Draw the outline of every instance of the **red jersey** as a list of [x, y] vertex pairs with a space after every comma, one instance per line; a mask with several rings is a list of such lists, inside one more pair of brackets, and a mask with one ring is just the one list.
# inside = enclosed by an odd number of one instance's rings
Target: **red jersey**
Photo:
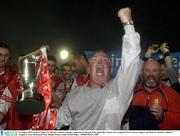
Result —
[[148, 93], [143, 86], [140, 87], [135, 91], [131, 105], [138, 106], [149, 107], [153, 105], [154, 104], [159, 104], [164, 110], [164, 118], [161, 123], [160, 121], [159, 128], [162, 130], [167, 129], [171, 129], [173, 130], [178, 129], [179, 131], [180, 127], [180, 94], [178, 94], [175, 90], [168, 86], [163, 83], [161, 83], [158, 88], [157, 88], [150, 93]]
[[164, 110], [167, 110], [167, 105], [168, 107], [167, 100], [167, 99], [163, 93], [159, 88], [157, 88], [150, 93], [147, 91], [141, 91], [135, 92], [134, 97], [133, 95], [132, 105], [142, 106], [146, 107], [150, 107], [154, 105], [152, 104], [158, 104], [162, 107], [163, 107]]
[[51, 78], [53, 86], [53, 90], [55, 91], [59, 85], [61, 82], [62, 84], [62, 79], [59, 77], [61, 76], [55, 75], [52, 77]]
[[[22, 115], [18, 113], [14, 110], [16, 100], [17, 96], [21, 93], [18, 91], [17, 92], [18, 86], [18, 82], [14, 78], [8, 85], [4, 91], [1, 97], [0, 98], [1, 103], [0, 104], [0, 112], [4, 114], [6, 117], [7, 124], [6, 129], [11, 130], [23, 130], [32, 128], [32, 116], [28, 115]], [[1, 108], [1, 107], [5, 107], [6, 108]], [[30, 107], [28, 108], [33, 108], [31, 107]]]
[[89, 84], [90, 79], [90, 75], [88, 74], [89, 75], [83, 74], [78, 74], [73, 83], [71, 87], [71, 89], [76, 88], [78, 86], [80, 86], [85, 84]]
[[14, 77], [16, 73], [13, 69], [12, 71], [12, 68], [8, 67], [4, 67], [6, 68], [0, 73], [0, 97], [1, 95], [3, 92], [3, 91], [7, 85]]

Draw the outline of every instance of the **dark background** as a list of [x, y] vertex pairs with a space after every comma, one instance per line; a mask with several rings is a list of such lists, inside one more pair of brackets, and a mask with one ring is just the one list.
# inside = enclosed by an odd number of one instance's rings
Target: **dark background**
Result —
[[110, 51], [117, 50], [121, 51], [121, 44], [122, 40], [121, 38], [124, 32], [121, 24], [117, 15], [118, 10], [123, 7], [129, 6], [132, 10], [132, 16], [133, 16], [136, 29], [141, 35], [141, 41], [142, 53], [144, 53], [149, 45], [153, 43], [161, 43], [165, 41], [169, 43], [171, 52], [175, 52], [180, 51], [180, 39], [179, 35], [180, 29], [180, 21], [179, 17], [180, 10], [178, 2], [174, 0], [168, 1], [146, 0], [51, 0], [47, 1], [35, 0], [37, 1], [29, 0], [0, 0], [0, 40], [7, 42], [10, 47], [13, 60], [19, 55], [33, 51], [39, 48], [43, 44], [49, 44], [51, 49], [51, 53], [57, 56], [59, 50], [63, 48], [72, 49], [92, 50], [103, 49]]

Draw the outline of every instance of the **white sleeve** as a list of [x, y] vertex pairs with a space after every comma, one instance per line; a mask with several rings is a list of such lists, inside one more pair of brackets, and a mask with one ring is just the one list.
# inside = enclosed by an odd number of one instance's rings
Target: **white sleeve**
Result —
[[178, 76], [176, 75], [178, 75], [173, 63], [172, 58], [171, 56], [167, 56], [164, 58], [167, 69], [167, 72], [171, 85], [174, 83], [177, 83], [178, 81]]
[[0, 112], [4, 114], [5, 115], [6, 115], [11, 105], [12, 101], [12, 96], [8, 88], [9, 87], [6, 87], [3, 92], [3, 93], [0, 97]]
[[123, 36], [122, 53], [121, 61], [121, 65], [113, 82], [114, 86], [113, 89], [118, 90], [119, 95], [120, 99], [120, 105], [125, 108], [126, 111], [131, 101], [133, 94], [133, 90], [134, 88], [140, 73], [142, 65], [140, 62], [140, 50], [141, 52], [140, 45], [140, 38], [139, 34], [135, 32], [134, 27], [133, 25], [127, 25], [124, 27], [125, 31], [125, 35]]
[[56, 129], [59, 129], [63, 126], [68, 126], [71, 122], [72, 120], [70, 112], [68, 106], [67, 98], [66, 96], [65, 100], [64, 100], [62, 105], [58, 111], [57, 116], [56, 125]]

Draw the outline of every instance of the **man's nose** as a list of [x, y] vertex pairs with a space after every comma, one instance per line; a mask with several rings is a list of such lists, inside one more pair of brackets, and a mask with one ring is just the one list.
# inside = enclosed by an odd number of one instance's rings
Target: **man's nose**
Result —
[[5, 60], [5, 56], [3, 55], [2, 54], [0, 58], [2, 59], [0, 60]]
[[153, 76], [154, 74], [154, 72], [152, 71], [150, 71], [150, 75]]
[[101, 64], [103, 62], [102, 59], [99, 59], [97, 62]]

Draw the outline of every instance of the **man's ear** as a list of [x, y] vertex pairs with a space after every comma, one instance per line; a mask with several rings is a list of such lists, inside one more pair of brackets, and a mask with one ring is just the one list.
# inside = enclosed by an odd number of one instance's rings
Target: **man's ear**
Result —
[[80, 59], [80, 60], [84, 60], [84, 58], [81, 54]]
[[113, 62], [111, 58], [110, 59], [110, 63], [109, 63], [111, 70], [111, 76], [113, 72]]
[[[80, 59], [81, 62], [85, 62], [88, 61], [84, 58], [85, 57], [81, 55], [80, 58]], [[88, 60], [89, 62], [89, 59]]]

